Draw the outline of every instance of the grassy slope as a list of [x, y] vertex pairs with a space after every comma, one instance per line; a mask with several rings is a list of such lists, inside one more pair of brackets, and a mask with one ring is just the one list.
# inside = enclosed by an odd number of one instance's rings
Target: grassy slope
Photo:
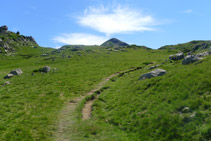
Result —
[[[81, 56], [74, 54], [71, 59], [61, 59], [58, 54], [55, 62], [47, 58], [39, 57], [42, 52], [37, 51], [37, 54], [31, 54], [31, 52], [22, 51], [22, 56], [1, 57], [0, 68], [0, 78], [4, 78], [3, 77], [12, 70], [20, 67], [24, 72], [22, 75], [14, 77], [10, 80], [11, 84], [0, 88], [0, 140], [49, 140], [53, 134], [58, 114], [62, 107], [65, 101], [69, 100], [74, 97], [81, 95], [88, 91], [98, 82], [103, 78], [118, 71], [141, 65], [143, 62], [150, 61], [157, 62], [163, 60], [169, 53], [162, 51], [149, 51], [142, 49], [128, 49], [128, 52], [112, 52], [97, 50], [91, 53], [83, 53]], [[56, 73], [51, 72], [47, 74], [41, 74], [37, 73], [33, 76], [31, 75], [32, 71], [47, 65], [57, 69]], [[7, 80], [0, 79], [0, 83], [3, 83]]]
[[192, 41], [185, 43], [174, 45], [167, 45], [160, 48], [159, 49], [175, 50], [175, 51], [177, 50], [178, 52], [181, 51], [185, 53], [187, 53], [191, 51], [194, 52], [201, 52], [202, 50], [210, 48], [211, 44], [210, 40], [194, 40], [196, 41]]
[[[78, 126], [75, 127], [80, 131], [80, 137], [75, 138], [79, 140], [132, 140], [211, 140], [211, 86], [211, 56], [208, 56], [201, 64], [181, 65], [181, 61], [171, 63], [167, 62], [160, 67], [168, 71], [166, 75], [160, 77], [139, 81], [138, 78], [144, 73], [150, 71], [145, 69], [126, 75], [115, 82], [110, 82], [110, 88], [100, 95], [100, 98], [94, 103], [93, 116], [89, 122], [84, 122]], [[185, 112], [182, 110], [186, 107], [190, 107], [190, 111]], [[90, 126], [92, 126], [92, 130], [89, 130]]]

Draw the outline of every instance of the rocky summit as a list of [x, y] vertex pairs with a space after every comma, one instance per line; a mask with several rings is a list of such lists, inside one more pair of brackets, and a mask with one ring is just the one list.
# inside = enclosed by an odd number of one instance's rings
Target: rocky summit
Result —
[[103, 47], [125, 47], [129, 45], [130, 44], [124, 43], [126, 42], [120, 41], [121, 40], [114, 38], [112, 38], [102, 44], [100, 45]]
[[8, 31], [8, 27], [5, 25], [0, 27], [0, 54], [9, 55], [12, 53], [13, 53], [19, 48], [24, 46], [27, 47], [33, 47], [38, 46], [38, 45], [32, 36], [28, 36], [20, 35], [20, 32], [15, 33], [10, 31]]
[[0, 29], [0, 34], [3, 34], [8, 32], [8, 28], [5, 24], [4, 26], [1, 26]]

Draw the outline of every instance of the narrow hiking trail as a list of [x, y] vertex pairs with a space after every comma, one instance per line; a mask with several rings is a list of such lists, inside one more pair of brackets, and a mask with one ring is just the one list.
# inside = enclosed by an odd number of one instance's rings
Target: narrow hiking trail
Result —
[[[113, 74], [108, 77], [104, 78], [96, 87], [84, 95], [85, 96], [78, 97], [72, 100], [67, 103], [66, 104], [62, 110], [60, 114], [58, 119], [59, 119], [57, 132], [55, 134], [55, 140], [58, 141], [69, 141], [71, 136], [71, 132], [69, 132], [71, 127], [75, 122], [75, 118], [76, 118], [74, 113], [78, 104], [87, 96], [94, 94], [94, 92], [95, 92], [101, 89], [105, 84], [107, 82], [112, 78], [120, 74], [120, 72], [116, 72], [118, 73]], [[88, 114], [87, 115], [83, 115], [83, 119], [84, 118], [88, 119], [90, 115], [91, 111], [86, 113]], [[90, 103], [90, 107], [92, 104], [93, 103]]]
[[[95, 98], [94, 96], [94, 99], [87, 101], [83, 109], [82, 110], [82, 119], [84, 120], [89, 119], [91, 115], [92, 107], [94, 101], [98, 96], [98, 94]], [[100, 91], [100, 89], [102, 89], [106, 82], [107, 82], [112, 78], [120, 74], [120, 72], [116, 72], [118, 73], [113, 74], [110, 76], [104, 79], [103, 81], [99, 83], [97, 88], [93, 90], [86, 95], [87, 96], [94, 94], [96, 91]]]
[[[75, 112], [76, 109], [79, 103], [87, 96], [93, 95], [95, 92], [100, 91], [108, 81], [117, 76], [121, 77], [126, 74], [137, 70], [142, 69], [142, 67], [138, 67], [136, 68], [130, 69], [128, 70], [115, 73], [105, 78], [99, 83], [95, 86], [95, 88], [90, 91], [83, 96], [78, 97], [66, 103], [64, 107], [58, 117], [59, 121], [58, 122], [57, 129], [55, 135], [55, 139], [53, 140], [60, 141], [70, 141], [71, 135], [71, 134], [75, 134], [70, 132], [71, 128], [76, 122], [77, 118]], [[85, 120], [89, 119], [91, 116], [92, 106], [95, 100], [98, 98], [99, 94], [98, 95], [94, 97], [94, 99], [87, 101], [83, 109], [82, 110], [82, 119]]]
[[[98, 91], [99, 93], [95, 96], [91, 100], [87, 101], [83, 109], [82, 110], [82, 119], [85, 120], [89, 119], [91, 117], [92, 107], [93, 104], [96, 99], [98, 99], [99, 95], [103, 92], [99, 91], [103, 86], [103, 84], [99, 89], [94, 92]], [[119, 77], [121, 77], [126, 74], [130, 72], [131, 72], [141, 69], [141, 67], [136, 67], [138, 68], [128, 70], [120, 73], [118, 73]], [[108, 79], [109, 81], [112, 77]]]

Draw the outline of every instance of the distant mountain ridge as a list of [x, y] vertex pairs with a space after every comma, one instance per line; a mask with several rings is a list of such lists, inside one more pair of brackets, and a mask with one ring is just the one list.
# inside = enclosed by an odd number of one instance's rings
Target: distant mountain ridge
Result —
[[115, 38], [114, 38], [112, 38], [110, 39], [102, 44], [101, 43], [101, 47], [124, 47], [130, 45], [126, 43], [125, 42], [121, 41], [120, 40]]

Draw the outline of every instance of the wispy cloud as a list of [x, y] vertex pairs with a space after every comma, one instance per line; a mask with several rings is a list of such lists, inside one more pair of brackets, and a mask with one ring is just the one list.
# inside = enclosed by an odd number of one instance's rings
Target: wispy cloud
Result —
[[181, 12], [188, 14], [189, 14], [193, 13], [193, 10], [192, 9], [188, 9]]
[[98, 45], [102, 44], [106, 39], [107, 41], [107, 38], [102, 36], [98, 36], [90, 34], [80, 33], [74, 33], [70, 34], [62, 34], [61, 36], [57, 36], [54, 38], [52, 39], [57, 43], [67, 44], [76, 45]]
[[118, 33], [124, 33], [140, 31], [150, 31], [155, 30], [153, 26], [159, 23], [157, 23], [152, 15], [144, 13], [143, 12], [139, 10], [135, 10], [125, 6], [118, 5], [118, 6], [111, 8], [107, 8], [103, 6], [97, 7], [89, 7], [89, 8], [85, 10], [83, 15], [78, 17], [78, 23], [83, 26], [89, 27], [99, 32], [105, 33], [107, 35]]

